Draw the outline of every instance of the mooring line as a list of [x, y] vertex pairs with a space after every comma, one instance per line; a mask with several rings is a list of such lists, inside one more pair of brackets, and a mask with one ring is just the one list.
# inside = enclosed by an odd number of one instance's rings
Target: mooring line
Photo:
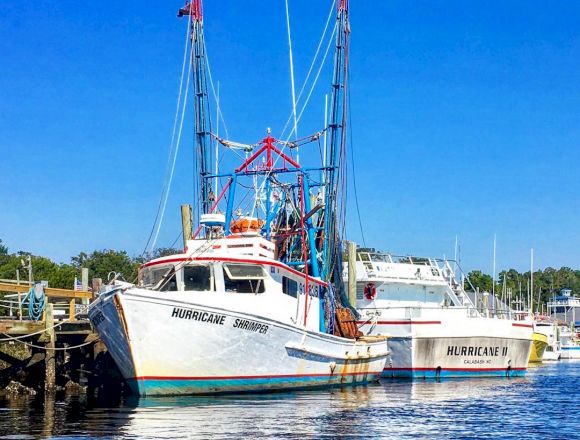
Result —
[[44, 346], [35, 345], [10, 336], [4, 333], [0, 333], [8, 338], [3, 340], [9, 340], [16, 340], [15, 341], [31, 347], [36, 348], [47, 350], [63, 351], [68, 350], [76, 349], [96, 342], [100, 340], [100, 338], [95, 339], [75, 346], [66, 347], [62, 347], [48, 348]]

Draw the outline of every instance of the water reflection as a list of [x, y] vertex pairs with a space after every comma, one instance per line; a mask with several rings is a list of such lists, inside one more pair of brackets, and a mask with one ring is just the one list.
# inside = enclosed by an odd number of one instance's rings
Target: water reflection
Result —
[[275, 394], [208, 397], [128, 399], [119, 403], [96, 401], [86, 397], [70, 396], [57, 399], [21, 397], [0, 401], [0, 439], [44, 437], [123, 438], [127, 439], [228, 438], [283, 436], [291, 438], [349, 438], [353, 437], [402, 438], [465, 438], [497, 436], [504, 438], [570, 438], [576, 435], [577, 427], [574, 417], [564, 417], [580, 409], [572, 391], [580, 386], [580, 363], [557, 363], [532, 370], [527, 378], [430, 381], [384, 381], [379, 384], [357, 388]]

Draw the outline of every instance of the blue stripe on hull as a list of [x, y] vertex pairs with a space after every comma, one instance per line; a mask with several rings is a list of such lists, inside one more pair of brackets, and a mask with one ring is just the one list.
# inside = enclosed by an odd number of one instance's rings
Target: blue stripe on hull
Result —
[[508, 375], [507, 369], [477, 371], [471, 370], [442, 370], [437, 374], [436, 370], [409, 370], [384, 370], [381, 377], [386, 378], [424, 379], [451, 378], [484, 377], [521, 377], [525, 376], [527, 370], [510, 370]]
[[132, 379], [127, 381], [132, 391], [142, 396], [169, 395], [220, 394], [227, 393], [277, 391], [331, 387], [348, 384], [353, 385], [361, 385], [366, 384], [374, 380], [375, 375], [369, 374], [369, 378], [346, 376], [313, 376], [258, 378], [220, 379]]

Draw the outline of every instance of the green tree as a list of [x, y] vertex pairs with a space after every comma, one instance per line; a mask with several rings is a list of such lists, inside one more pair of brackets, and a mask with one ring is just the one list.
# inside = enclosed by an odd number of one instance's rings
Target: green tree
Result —
[[109, 279], [109, 275], [116, 273], [120, 274], [122, 278], [129, 282], [136, 281], [139, 263], [130, 257], [126, 251], [118, 251], [105, 249], [92, 252], [91, 254], [81, 253], [77, 256], [72, 258], [72, 266], [79, 270], [84, 267], [89, 269], [89, 278], [101, 278], [105, 282]]
[[491, 276], [486, 274], [479, 270], [474, 270], [468, 273], [467, 277], [470, 283], [471, 284], [467, 283], [467, 287], [471, 285], [476, 289], [480, 288], [478, 289], [481, 291], [486, 291], [491, 292], [492, 288], [493, 281]]
[[[79, 275], [78, 270], [71, 265], [63, 264], [58, 264], [45, 257], [31, 255], [32, 271], [32, 275], [33, 281], [47, 281], [50, 287], [73, 289], [74, 277]], [[16, 271], [19, 270], [21, 280], [29, 280], [27, 259], [29, 254], [22, 252], [6, 255], [0, 265], [0, 278], [11, 279], [16, 279]]]
[[7, 246], [4, 245], [2, 239], [0, 239], [0, 256], [3, 256], [8, 255], [8, 250]]

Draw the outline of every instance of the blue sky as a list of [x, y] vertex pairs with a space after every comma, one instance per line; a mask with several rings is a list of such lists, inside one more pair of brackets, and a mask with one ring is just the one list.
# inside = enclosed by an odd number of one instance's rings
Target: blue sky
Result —
[[[463, 266], [491, 271], [493, 234], [497, 233], [498, 267], [528, 268], [530, 247], [535, 248], [537, 266], [580, 266], [580, 26], [580, 3], [568, 1], [457, 2], [451, 1], [359, 1], [351, 2], [351, 110], [358, 196], [367, 245], [401, 254], [453, 256], [455, 235], [459, 236]], [[125, 249], [134, 256], [141, 253], [149, 235], [163, 183], [177, 96], [185, 23], [175, 17], [180, 1], [118, 2], [40, 1], [32, 2], [4, 1], [0, 13], [0, 236], [12, 251], [25, 250], [64, 262], [79, 252], [105, 248]], [[222, 108], [231, 139], [255, 142], [270, 125], [275, 133], [283, 126], [291, 106], [284, 1], [205, 1], [206, 38], [213, 74], [221, 83]], [[322, 30], [330, 3], [325, 1], [290, 0], [297, 84], [304, 78]], [[187, 129], [159, 245], [170, 246], [180, 231], [179, 204], [191, 200], [192, 165], [190, 124]], [[323, 76], [298, 132], [305, 134], [320, 129], [327, 78]], [[348, 237], [362, 243], [351, 197]]]

